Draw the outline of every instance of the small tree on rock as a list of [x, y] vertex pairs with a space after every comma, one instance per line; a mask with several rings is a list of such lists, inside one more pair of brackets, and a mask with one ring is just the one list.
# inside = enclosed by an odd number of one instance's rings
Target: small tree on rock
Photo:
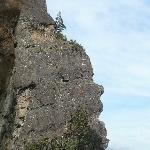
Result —
[[61, 16], [61, 12], [59, 11], [56, 18], [55, 19], [56, 26], [56, 30], [58, 33], [62, 33], [63, 30], [67, 28], [66, 27], [64, 24], [63, 20]]

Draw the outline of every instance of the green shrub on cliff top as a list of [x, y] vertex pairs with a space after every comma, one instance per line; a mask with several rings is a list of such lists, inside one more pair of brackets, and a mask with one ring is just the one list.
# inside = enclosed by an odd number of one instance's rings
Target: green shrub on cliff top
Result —
[[70, 40], [69, 43], [71, 44], [72, 48], [72, 50], [77, 51], [81, 50], [82, 49], [83, 51], [83, 47], [80, 43], [79, 45], [76, 40]]
[[55, 19], [56, 29], [57, 33], [62, 33], [63, 30], [67, 28], [66, 27], [64, 24], [61, 14], [61, 12], [59, 11], [56, 18]]
[[61, 14], [61, 12], [58, 12], [57, 17], [55, 19], [55, 24], [56, 34], [56, 38], [59, 39], [66, 41], [67, 41], [67, 37], [65, 35], [64, 36], [62, 32], [63, 32], [64, 29], [65, 31], [66, 27], [64, 24]]

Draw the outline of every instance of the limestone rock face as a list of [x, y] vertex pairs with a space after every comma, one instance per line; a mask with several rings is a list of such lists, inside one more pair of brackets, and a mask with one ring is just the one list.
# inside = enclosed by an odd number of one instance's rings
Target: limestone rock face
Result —
[[[45, 138], [50, 140], [57, 136], [61, 136], [65, 132], [67, 123], [69, 122], [73, 113], [77, 111], [79, 107], [85, 109], [88, 114], [89, 125], [99, 138], [99, 146], [96, 150], [102, 150], [106, 149], [108, 142], [106, 138], [106, 130], [104, 124], [98, 120], [98, 118], [103, 108], [100, 98], [104, 91], [103, 87], [98, 85], [93, 82], [93, 72], [90, 60], [82, 46], [74, 42], [70, 41], [58, 36], [55, 29], [55, 22], [47, 13], [45, 0], [29, 0], [25, 1], [13, 0], [6, 0], [8, 3], [0, 13], [0, 107], [0, 150], [25, 150], [25, 145], [29, 142], [35, 142]], [[15, 2], [16, 7], [8, 4]], [[0, 0], [1, 3], [5, 1]]]

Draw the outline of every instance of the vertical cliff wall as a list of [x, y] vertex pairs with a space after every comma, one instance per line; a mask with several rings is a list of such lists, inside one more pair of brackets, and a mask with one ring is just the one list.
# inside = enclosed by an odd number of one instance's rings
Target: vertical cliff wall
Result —
[[[72, 128], [71, 121], [78, 116], [79, 122], [83, 122], [87, 119], [88, 124], [84, 123], [90, 132], [90, 143], [96, 146], [90, 149], [101, 150], [106, 149], [108, 142], [106, 138], [106, 130], [104, 124], [97, 119], [104, 108], [100, 100], [100, 97], [104, 91], [103, 87], [98, 85], [93, 82], [93, 72], [90, 60], [82, 46], [72, 41], [68, 41], [63, 37], [59, 36], [56, 32], [55, 27], [55, 22], [47, 13], [45, 0], [28, 0], [24, 2], [23, 0], [0, 0], [0, 7], [3, 8], [0, 12], [0, 107], [0, 150], [23, 150], [33, 146], [33, 143], [37, 143], [45, 138], [48, 144], [47, 149], [52, 149], [49, 144], [54, 139], [68, 135], [68, 130]], [[85, 116], [79, 114], [80, 111], [86, 113], [88, 117], [83, 119], [79, 117]], [[82, 149], [89, 150], [87, 142], [83, 148], [77, 148]], [[82, 129], [82, 125], [78, 127]]]

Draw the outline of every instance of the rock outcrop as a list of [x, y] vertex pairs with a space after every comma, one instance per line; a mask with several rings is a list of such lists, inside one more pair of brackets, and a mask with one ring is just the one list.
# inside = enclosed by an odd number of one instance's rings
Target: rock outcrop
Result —
[[[90, 138], [91, 142], [97, 141], [93, 144], [98, 146], [92, 148], [95, 150], [102, 150], [106, 149], [108, 142], [106, 138], [106, 130], [104, 124], [97, 119], [104, 108], [100, 100], [100, 97], [104, 91], [103, 87], [98, 85], [93, 82], [93, 72], [90, 60], [82, 46], [73, 41], [67, 41], [64, 37], [57, 34], [54, 21], [47, 13], [45, 0], [25, 0], [0, 0], [0, 150], [22, 150], [27, 149], [29, 143], [36, 143], [45, 139], [49, 143], [58, 137], [63, 137], [66, 132], [73, 117], [75, 115], [82, 110], [87, 113], [88, 127], [92, 133]], [[80, 149], [90, 150], [85, 144], [85, 147]], [[78, 113], [78, 117], [83, 116]], [[80, 119], [81, 122], [85, 120]]]

